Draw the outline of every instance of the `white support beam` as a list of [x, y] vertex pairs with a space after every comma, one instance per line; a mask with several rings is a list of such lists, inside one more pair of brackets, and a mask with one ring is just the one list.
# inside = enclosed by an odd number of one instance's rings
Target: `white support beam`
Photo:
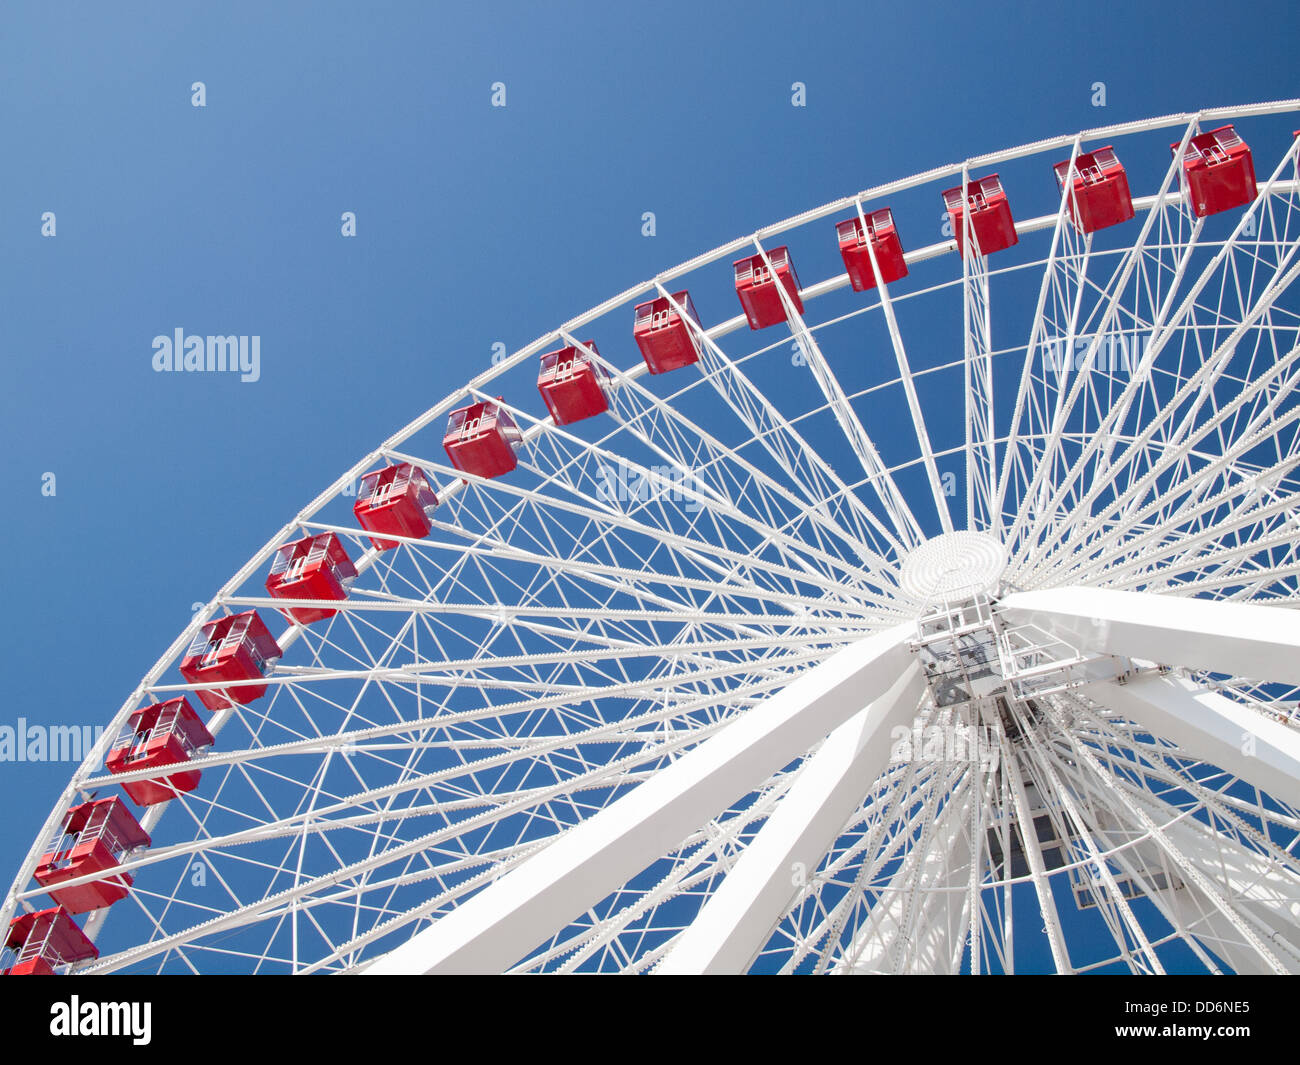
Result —
[[969, 935], [969, 893], [967, 889], [971, 849], [965, 829], [969, 826], [971, 805], [980, 801], [979, 780], [969, 779], [944, 802], [923, 833], [861, 921], [852, 943], [848, 945], [832, 971], [838, 974], [871, 975], [875, 974], [954, 975], [959, 972], [964, 947]]
[[1109, 680], [1086, 686], [1083, 693], [1133, 721], [1156, 736], [1175, 742], [1187, 753], [1231, 773], [1277, 799], [1292, 803], [1300, 802], [1300, 732], [1220, 694], [1202, 691], [1198, 686], [1181, 677], [1148, 675], [1132, 678], [1125, 685]]
[[814, 745], [894, 685], [913, 660], [907, 644], [915, 629], [911, 624], [897, 626], [844, 648], [602, 811], [570, 829], [537, 854], [365, 970], [369, 974], [500, 973], [679, 844], [684, 838]]
[[801, 772], [798, 779], [725, 879], [655, 972], [659, 974], [737, 974], [745, 972], [775, 925], [794, 902], [800, 890], [792, 885], [796, 862], [812, 873], [889, 761], [893, 727], [900, 725], [910, 729], [926, 687], [920, 668], [914, 663], [891, 689], [834, 731]]
[[[1267, 945], [1288, 973], [1300, 973], [1300, 886], [1293, 875], [1267, 856], [1246, 848], [1237, 838], [1214, 830], [1195, 817], [1188, 817], [1158, 796], [1129, 785], [1120, 789], [1127, 801], [1160, 825], [1168, 843], [1206, 878], [1213, 888]], [[1173, 924], [1197, 938], [1240, 974], [1261, 974], [1275, 971], [1200, 887], [1183, 877], [1141, 825], [1121, 804], [1096, 802], [1087, 808], [1093, 827], [1108, 846], [1127, 847], [1120, 855], [1127, 872], [1158, 905], [1162, 904]]]
[[1109, 654], [1224, 673], [1252, 679], [1300, 684], [1300, 610], [1227, 601], [1214, 601], [1159, 594], [1079, 587], [1065, 587], [1006, 595], [997, 605], [997, 614], [1010, 625], [1033, 624], [1081, 651]]
[[[1083, 743], [1077, 735], [1070, 733], [1059, 707], [1045, 704], [1047, 715], [1058, 729], [1067, 732], [1070, 756], [1056, 750], [1054, 756], [1066, 776], [1081, 772], [1086, 780], [1082, 805], [1090, 810], [1075, 821], [1084, 838], [1095, 838], [1096, 834], [1089, 817], [1098, 802], [1105, 804], [1110, 800], [1119, 799], [1118, 811], [1122, 811], [1118, 820], [1112, 811], [1109, 820], [1113, 823], [1130, 824], [1144, 837], [1154, 843], [1163, 855], [1165, 871], [1185, 880], [1198, 890], [1229, 922], [1248, 946], [1261, 958], [1269, 970], [1279, 974], [1287, 971], [1285, 966], [1240, 911], [1196, 864], [1172, 842], [1164, 827], [1146, 810], [1129, 798], [1112, 769], [1103, 765], [1091, 745]], [[1119, 905], [1123, 906], [1123, 896], [1105, 863], [1097, 862], [1097, 872]], [[1122, 867], [1131, 860], [1127, 856], [1119, 863]]]
[[[1042, 845], [1038, 837], [1035, 811], [1030, 805], [1019, 762], [1022, 755], [1011, 749], [1004, 739], [1001, 762], [1002, 772], [1007, 780], [1014, 807], [1016, 826], [1037, 898], [1056, 973], [1064, 976], [1074, 971], [1070, 959], [1046, 866]], [[1005, 849], [1003, 858], [1009, 877], [1011, 857], [1009, 849]]]

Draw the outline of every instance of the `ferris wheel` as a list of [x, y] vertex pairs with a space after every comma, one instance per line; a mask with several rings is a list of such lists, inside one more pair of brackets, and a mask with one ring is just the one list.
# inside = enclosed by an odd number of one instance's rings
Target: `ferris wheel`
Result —
[[1060, 137], [890, 182], [755, 231], [592, 308], [478, 375], [365, 456], [279, 530], [194, 618], [130, 695], [41, 828], [0, 912], [8, 972], [78, 972], [1300, 972], [1300, 401], [1300, 180], [1290, 101], [1160, 118]]

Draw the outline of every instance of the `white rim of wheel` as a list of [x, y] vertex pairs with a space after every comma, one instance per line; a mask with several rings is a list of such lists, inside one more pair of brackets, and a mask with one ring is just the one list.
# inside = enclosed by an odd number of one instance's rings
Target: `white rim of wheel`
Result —
[[[782, 294], [789, 325], [750, 334], [742, 314], [699, 330], [700, 364], [650, 379], [630, 337], [633, 305], [694, 285], [728, 257], [833, 242], [831, 223], [1023, 163], [1040, 168], [1110, 142], [1127, 164], [1219, 123], [1300, 110], [1297, 100], [1150, 119], [1038, 142], [875, 187], [780, 222], [693, 259], [566, 322], [443, 399], [352, 467], [273, 537], [189, 623], [122, 706], [45, 821], [0, 912], [0, 922], [52, 903], [32, 875], [71, 805], [158, 772], [106, 773], [110, 741], [140, 705], [194, 692], [176, 666], [203, 623], [256, 608], [285, 649], [261, 700], [204, 716], [218, 743], [192, 763], [204, 776], [197, 790], [135, 812], [155, 840], [115, 868], [135, 877], [130, 897], [78, 920], [101, 950], [77, 972], [604, 971], [1300, 971], [1300, 658], [1300, 590], [1300, 407], [1292, 393], [1300, 374], [1300, 193], [1295, 144], [1252, 143], [1259, 188], [1253, 204], [1211, 220], [1192, 217], [1169, 149], [1162, 184], [1134, 191], [1135, 220], [1086, 238], [1072, 226], [1065, 194], [1053, 214], [1016, 218], [1020, 245], [992, 256], [958, 256], [951, 238], [913, 249], [911, 216], [898, 219], [913, 277], [856, 294], [842, 272], [803, 288], [804, 315]], [[328, 530], [342, 537], [361, 572], [334, 618], [280, 630], [262, 582], [279, 545]], [[430, 471], [440, 499], [429, 536], [377, 553], [350, 515], [354, 486], [368, 470], [399, 461]], [[525, 435], [518, 470], [501, 478], [462, 477], [441, 452], [441, 424], [454, 408], [500, 395]], [[553, 425], [528, 377], [542, 351], [580, 346], [613, 378], [610, 413], [569, 427]], [[959, 323], [946, 358], [907, 344], [937, 308]], [[1147, 344], [1119, 367], [1105, 353], [1138, 331]], [[1051, 352], [1077, 352], [1065, 373]]]

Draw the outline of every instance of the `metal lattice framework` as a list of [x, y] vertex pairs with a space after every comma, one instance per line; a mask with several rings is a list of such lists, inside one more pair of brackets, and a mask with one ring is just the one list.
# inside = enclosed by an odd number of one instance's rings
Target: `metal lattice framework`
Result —
[[[123, 856], [131, 896], [82, 922], [101, 952], [79, 972], [598, 971], [1300, 971], [1300, 589], [1299, 402], [1300, 190], [1285, 102], [1090, 130], [930, 171], [822, 206], [700, 256], [577, 317], [475, 378], [365, 456], [275, 535], [193, 620], [126, 701], [44, 824], [0, 916], [50, 905], [31, 874], [75, 802], [158, 772], [106, 773], [109, 742], [138, 706], [194, 691], [176, 665], [205, 621], [252, 608], [277, 616], [261, 585], [277, 547], [306, 533], [339, 533], [360, 572], [334, 618], [276, 634], [283, 651], [262, 699], [211, 714], [200, 787], [142, 813], [154, 844]], [[719, 264], [788, 241], [795, 251], [830, 244], [829, 221], [894, 203], [906, 239], [911, 197], [934, 219], [937, 190], [990, 169], [1037, 174], [1103, 140], [1114, 143], [1139, 183], [1138, 161], [1157, 161], [1126, 225], [1083, 237], [1071, 223], [1068, 192], [1043, 216], [1020, 218], [1015, 249], [958, 257], [951, 234], [907, 253], [908, 278], [858, 294], [839, 270], [803, 290], [804, 314], [779, 287], [789, 326], [751, 334], [742, 315], [699, 329], [699, 365], [654, 378], [640, 360], [595, 354], [579, 337], [614, 336], [631, 353], [631, 305], [691, 285], [701, 309], [722, 304]], [[1223, 121], [1257, 122], [1258, 197], [1245, 208], [1207, 219], [1189, 212], [1169, 142]], [[422, 465], [439, 485], [432, 532], [380, 554], [354, 523], [351, 496], [362, 473], [395, 461]], [[504, 478], [463, 477], [442, 455], [440, 428], [451, 409], [499, 395], [524, 433], [519, 469]], [[612, 375], [610, 413], [567, 427], [547, 419], [531, 382], [539, 352], [576, 344]]]

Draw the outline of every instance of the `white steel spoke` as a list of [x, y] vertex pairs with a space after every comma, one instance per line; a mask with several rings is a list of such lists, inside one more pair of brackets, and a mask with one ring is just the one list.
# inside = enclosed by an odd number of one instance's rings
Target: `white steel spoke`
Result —
[[974, 233], [971, 210], [967, 196], [969, 173], [963, 169], [961, 191], [964, 208], [962, 218], [965, 253], [962, 258], [963, 296], [965, 431], [967, 531], [1001, 526], [994, 510], [997, 470], [995, 439], [990, 292], [987, 260]]
[[[867, 476], [867, 484], [873, 489], [891, 520], [893, 531], [905, 548], [916, 547], [923, 538], [916, 520], [843, 390], [830, 365], [783, 285], [777, 283], [774, 288], [781, 302], [791, 329], [837, 422]], [[756, 239], [755, 243], [770, 276], [777, 277], [776, 270], [763, 246]]]

